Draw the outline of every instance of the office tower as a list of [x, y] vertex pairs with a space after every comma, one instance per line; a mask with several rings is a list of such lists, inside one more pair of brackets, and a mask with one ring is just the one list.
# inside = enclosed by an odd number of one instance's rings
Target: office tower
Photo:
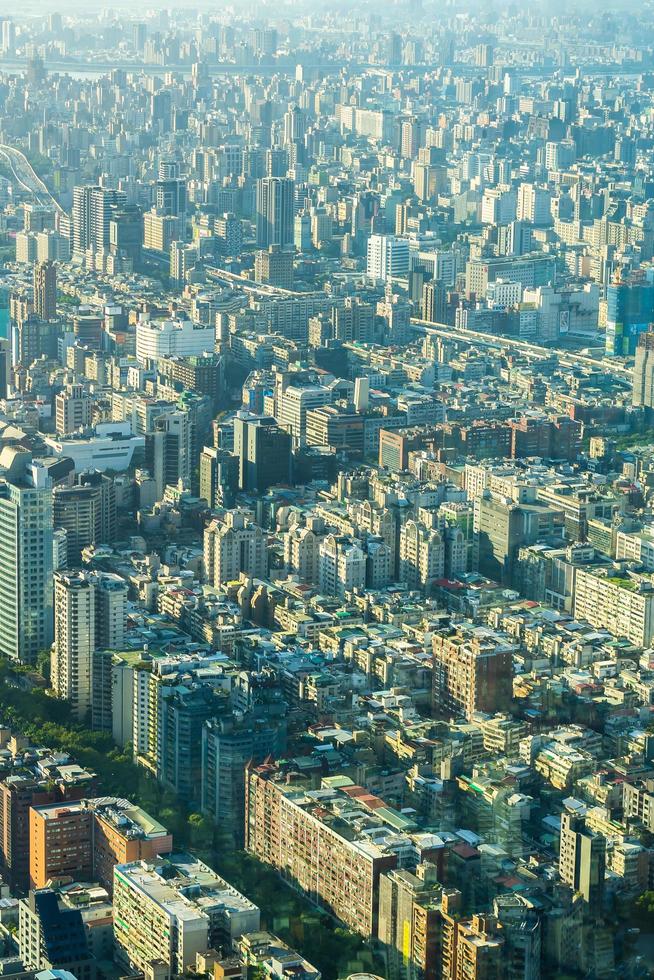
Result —
[[526, 543], [524, 532], [523, 514], [519, 505], [511, 500], [491, 494], [489, 490], [475, 500], [475, 555], [477, 567], [480, 573], [502, 584], [510, 584], [513, 578], [515, 564], [519, 548]]
[[289, 155], [288, 150], [284, 147], [274, 147], [266, 150], [266, 177], [279, 178], [283, 178], [287, 176], [289, 164]]
[[177, 216], [161, 214], [154, 209], [145, 212], [143, 219], [143, 245], [145, 249], [169, 254], [171, 243], [181, 238], [180, 220]]
[[274, 177], [263, 177], [257, 183], [256, 215], [257, 233], [257, 244], [261, 247], [272, 245], [287, 246], [293, 244], [294, 232], [294, 181], [288, 178]]
[[235, 493], [238, 487], [239, 473], [239, 459], [228, 450], [205, 446], [200, 456], [200, 497], [206, 500], [210, 509], [222, 506], [227, 507], [233, 506]]
[[103, 188], [98, 185], [75, 186], [73, 193], [72, 234], [73, 256], [82, 259], [87, 250], [98, 251], [108, 250], [110, 243], [110, 222], [114, 207], [123, 207], [127, 201], [125, 192], [116, 190]]
[[156, 966], [158, 980], [169, 980], [194, 968], [197, 952], [218, 947], [232, 949], [239, 936], [260, 929], [260, 914], [258, 908], [206, 865], [189, 854], [176, 854], [169, 859], [160, 857], [151, 863], [135, 862], [116, 866], [114, 873], [114, 914], [117, 954], [119, 961], [133, 972], [143, 973]]
[[8, 393], [8, 385], [11, 374], [11, 340], [5, 337], [0, 337], [0, 398], [6, 398]]
[[619, 271], [607, 288], [606, 299], [607, 304], [606, 319], [606, 354], [627, 357], [635, 355], [640, 335], [648, 331], [654, 317], [654, 284], [643, 279], [641, 273], [632, 274], [627, 280]]
[[146, 433], [145, 459], [146, 466], [155, 480], [157, 500], [162, 499], [166, 485], [177, 486], [180, 480], [188, 487], [191, 477], [192, 458], [191, 447], [191, 421], [189, 413], [181, 410], [172, 410], [155, 418], [152, 432]]
[[85, 926], [81, 912], [77, 909], [62, 907], [55, 891], [48, 888], [30, 892], [28, 897], [19, 901], [18, 942], [20, 957], [27, 970], [40, 971], [66, 971], [78, 980], [96, 980], [96, 962], [90, 949]]
[[267, 249], [256, 252], [254, 278], [256, 282], [284, 289], [291, 290], [293, 286], [294, 264], [294, 254], [293, 249], [282, 248], [277, 245], [269, 245]]
[[373, 279], [387, 281], [393, 278], [398, 278], [406, 276], [409, 270], [409, 245], [408, 240], [389, 235], [383, 235], [373, 234], [369, 239], [367, 249], [367, 275]]
[[311, 224], [311, 217], [308, 211], [303, 210], [294, 217], [294, 228], [293, 243], [296, 249], [300, 252], [308, 252], [312, 247]]
[[1, 54], [11, 54], [15, 52], [16, 36], [16, 30], [14, 22], [9, 19], [4, 19], [2, 22]]
[[306, 445], [307, 412], [316, 407], [330, 403], [332, 399], [332, 393], [329, 388], [318, 385], [299, 386], [289, 385], [280, 392], [277, 404], [277, 420], [282, 428], [289, 432], [292, 438], [293, 449]]
[[158, 213], [165, 215], [172, 215], [178, 217], [183, 231], [187, 207], [187, 190], [186, 179], [178, 176], [161, 176], [162, 172], [166, 173], [173, 165], [160, 164], [160, 175], [155, 188], [155, 206]]
[[79, 312], [73, 318], [73, 331], [75, 339], [75, 343], [82, 347], [88, 348], [94, 350], [100, 350], [102, 346], [104, 323], [103, 317], [89, 312]]
[[494, 52], [492, 44], [485, 43], [481, 43], [476, 46], [474, 54], [475, 56], [475, 65], [478, 67], [489, 67], [493, 62]]
[[147, 38], [147, 25], [144, 23], [132, 23], [132, 41], [134, 49], [141, 54], [143, 51]]
[[582, 895], [593, 911], [600, 912], [603, 895], [606, 858], [606, 839], [601, 835], [587, 829], [583, 817], [565, 811], [561, 817], [559, 861], [559, 872], [562, 879], [576, 892]]
[[157, 778], [181, 799], [187, 800], [191, 807], [200, 804], [202, 755], [201, 750], [203, 725], [223, 707], [209, 686], [181, 684], [163, 690], [159, 705], [159, 749], [157, 769]]
[[399, 577], [401, 581], [406, 582], [411, 589], [418, 589], [426, 593], [430, 592], [435, 581], [443, 577], [444, 570], [445, 548], [443, 538], [437, 530], [427, 527], [421, 521], [409, 520], [401, 527], [399, 543]]
[[524, 221], [537, 226], [543, 226], [551, 224], [552, 220], [551, 209], [551, 195], [548, 189], [527, 183], [521, 183], [518, 190], [516, 217], [518, 221]]
[[137, 271], [141, 264], [144, 233], [144, 223], [143, 212], [139, 206], [127, 205], [112, 208], [109, 226], [109, 245], [111, 254], [121, 257], [127, 257], [131, 262], [133, 271]]
[[35, 314], [42, 319], [47, 320], [55, 317], [57, 312], [57, 273], [55, 265], [49, 260], [35, 265], [33, 273], [33, 302]]
[[92, 659], [96, 644], [96, 592], [92, 579], [84, 572], [57, 572], [54, 577], [55, 637], [51, 663], [51, 678], [53, 690], [57, 696], [70, 702], [73, 716], [83, 721], [90, 711], [92, 703]]
[[57, 433], [63, 436], [88, 428], [91, 422], [91, 409], [94, 402], [82, 384], [68, 384], [64, 391], [58, 393], [55, 398], [55, 422]]
[[446, 316], [446, 307], [447, 295], [446, 290], [443, 285], [435, 281], [424, 283], [422, 294], [422, 318], [433, 323], [444, 323]]
[[249, 416], [244, 413], [237, 413], [234, 422], [234, 452], [239, 462], [239, 489], [248, 492], [263, 493], [271, 486], [280, 484], [287, 485], [290, 480], [291, 450], [291, 435], [279, 426], [274, 418]]
[[654, 407], [654, 332], [651, 328], [646, 332], [641, 334], [639, 338], [635, 353], [635, 361], [633, 373], [633, 385], [632, 402], [635, 407], [643, 407], [648, 410], [649, 415]]
[[0, 617], [0, 653], [12, 659], [31, 664], [36, 662], [38, 654], [49, 649], [53, 634], [52, 579], [53, 541], [52, 493], [46, 474], [41, 470], [34, 476], [30, 475], [31, 453], [7, 447], [3, 452], [0, 461], [6, 468], [0, 479], [0, 591], [4, 608]]
[[216, 240], [216, 246], [221, 255], [238, 257], [242, 251], [243, 241], [243, 225], [241, 220], [232, 212], [227, 212], [221, 216], [214, 219], [214, 233]]
[[213, 521], [204, 530], [204, 563], [206, 580], [209, 584], [218, 587], [227, 582], [237, 580], [242, 573], [254, 578], [266, 578], [268, 558], [266, 546], [266, 537], [260, 527], [251, 521], [247, 515], [240, 511], [228, 511], [225, 515], [224, 522]]
[[113, 479], [99, 472], [80, 474], [78, 485], [55, 487], [53, 494], [53, 519], [54, 527], [66, 530], [66, 540], [67, 568], [74, 568], [81, 564], [81, 552], [88, 546], [109, 543], [115, 539], [116, 529], [116, 499]]
[[497, 637], [475, 634], [474, 629], [468, 630], [461, 627], [456, 630], [446, 631], [435, 634], [432, 641], [434, 658], [433, 679], [433, 707], [435, 716], [448, 717], [464, 715], [468, 720], [477, 710], [493, 714], [509, 710], [511, 701], [513, 668], [511, 648]]
[[55, 226], [55, 213], [53, 208], [26, 201], [23, 205], [23, 214], [24, 230], [27, 232], [31, 231], [37, 233], [46, 230], [54, 230]]
[[299, 106], [295, 105], [286, 112], [284, 118], [284, 140], [285, 144], [302, 142], [306, 131], [306, 114]]

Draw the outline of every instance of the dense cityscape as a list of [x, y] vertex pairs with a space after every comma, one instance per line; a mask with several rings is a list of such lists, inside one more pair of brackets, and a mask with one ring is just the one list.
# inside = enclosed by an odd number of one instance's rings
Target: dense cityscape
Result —
[[642, 980], [654, 977], [654, 31], [651, 7], [394, 3], [103, 7], [30, 1], [0, 13], [0, 975], [15, 980]]

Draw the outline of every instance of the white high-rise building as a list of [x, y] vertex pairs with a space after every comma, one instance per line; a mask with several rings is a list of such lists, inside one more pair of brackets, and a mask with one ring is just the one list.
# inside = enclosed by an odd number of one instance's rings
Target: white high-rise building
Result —
[[250, 519], [244, 511], [227, 511], [224, 522], [214, 521], [207, 526], [204, 533], [204, 562], [207, 581], [216, 588], [227, 582], [238, 580], [241, 572], [255, 578], [265, 578], [267, 571], [267, 559], [266, 538], [262, 529]]
[[46, 472], [30, 466], [32, 459], [31, 453], [12, 447], [6, 447], [0, 455], [0, 466], [4, 471], [0, 477], [0, 592], [2, 596], [2, 613], [0, 617], [0, 654], [25, 663], [35, 663], [39, 653], [48, 649], [52, 642], [53, 620], [52, 593], [53, 545], [53, 515], [52, 492]]
[[366, 555], [358, 544], [349, 539], [330, 534], [321, 542], [319, 550], [319, 585], [320, 591], [328, 595], [344, 596], [348, 592], [356, 588], [365, 588], [366, 582]]
[[374, 279], [387, 281], [391, 279], [406, 276], [409, 270], [409, 240], [390, 235], [372, 235], [368, 241], [367, 254], [367, 275]]
[[438, 531], [427, 527], [421, 522], [411, 520], [401, 527], [399, 547], [399, 580], [407, 582], [410, 588], [428, 591], [434, 581], [444, 576], [445, 548], [443, 540]]
[[166, 319], [141, 319], [136, 326], [136, 356], [141, 363], [148, 364], [162, 357], [179, 356], [184, 357], [214, 352], [215, 343], [215, 325], [200, 323], [180, 317]]
[[551, 195], [548, 189], [532, 184], [522, 183], [518, 189], [516, 220], [528, 222], [535, 225], [548, 225], [552, 222], [551, 207]]
[[294, 449], [306, 444], [307, 411], [331, 403], [333, 394], [329, 388], [317, 385], [302, 387], [290, 385], [281, 391], [278, 397], [276, 416], [279, 425], [291, 434]]
[[96, 642], [96, 591], [91, 578], [83, 572], [58, 572], [55, 576], [55, 639], [51, 664], [51, 678], [53, 689], [57, 696], [70, 702], [72, 714], [82, 721], [91, 709], [92, 699], [92, 663]]

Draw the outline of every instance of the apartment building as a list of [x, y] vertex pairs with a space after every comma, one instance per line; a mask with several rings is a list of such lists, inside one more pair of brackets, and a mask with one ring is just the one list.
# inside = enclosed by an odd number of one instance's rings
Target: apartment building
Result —
[[151, 961], [158, 960], [163, 964], [161, 980], [166, 980], [195, 967], [197, 954], [222, 947], [232, 949], [236, 940], [245, 933], [257, 931], [260, 925], [259, 909], [205, 864], [188, 854], [175, 854], [152, 862], [140, 861], [116, 866], [114, 870], [114, 910], [115, 936], [119, 958], [132, 969], [143, 971]]
[[430, 861], [443, 870], [444, 842], [436, 835], [417, 833], [413, 822], [346, 777], [339, 776], [323, 779], [320, 790], [313, 790], [272, 764], [249, 768], [246, 773], [245, 846], [249, 852], [274, 868], [318, 906], [328, 910], [355, 932], [367, 938], [377, 935], [380, 879], [383, 872], [393, 870], [401, 862], [414, 866], [423, 861]]
[[59, 879], [67, 877], [82, 880], [97, 880], [111, 892], [114, 866], [139, 860], [150, 860], [172, 850], [172, 837], [165, 828], [139, 807], [126, 800], [108, 797], [32, 807], [29, 813], [30, 884], [32, 888], [42, 888]]
[[574, 618], [587, 620], [593, 627], [608, 629], [615, 637], [624, 637], [639, 647], [649, 647], [654, 637], [654, 590], [648, 577], [611, 575], [605, 570], [579, 568], [575, 578], [574, 601]]
[[433, 674], [433, 703], [435, 714], [444, 716], [463, 715], [470, 721], [477, 710], [492, 714], [509, 710], [512, 693], [512, 647], [499, 635], [480, 627], [461, 625], [456, 630], [439, 632], [433, 638], [434, 669]]

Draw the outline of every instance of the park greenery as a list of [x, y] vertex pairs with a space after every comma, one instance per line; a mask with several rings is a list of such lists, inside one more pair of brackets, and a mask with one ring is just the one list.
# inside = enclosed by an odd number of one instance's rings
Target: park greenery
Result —
[[130, 798], [172, 831], [176, 850], [190, 849], [261, 908], [263, 929], [267, 929], [298, 950], [321, 971], [324, 980], [337, 980], [351, 973], [364, 971], [381, 972], [372, 949], [359, 937], [341, 927], [327, 914], [317, 909], [283, 882], [274, 871], [234, 845], [206, 815], [189, 812], [172, 791], [162, 786], [148, 771], [132, 762], [131, 747], [117, 747], [108, 733], [91, 730], [73, 721], [67, 704], [48, 695], [43, 689], [32, 685], [29, 673], [0, 660], [0, 721], [14, 732], [27, 735], [34, 743], [69, 754], [81, 765], [97, 773], [99, 790], [102, 794]]

